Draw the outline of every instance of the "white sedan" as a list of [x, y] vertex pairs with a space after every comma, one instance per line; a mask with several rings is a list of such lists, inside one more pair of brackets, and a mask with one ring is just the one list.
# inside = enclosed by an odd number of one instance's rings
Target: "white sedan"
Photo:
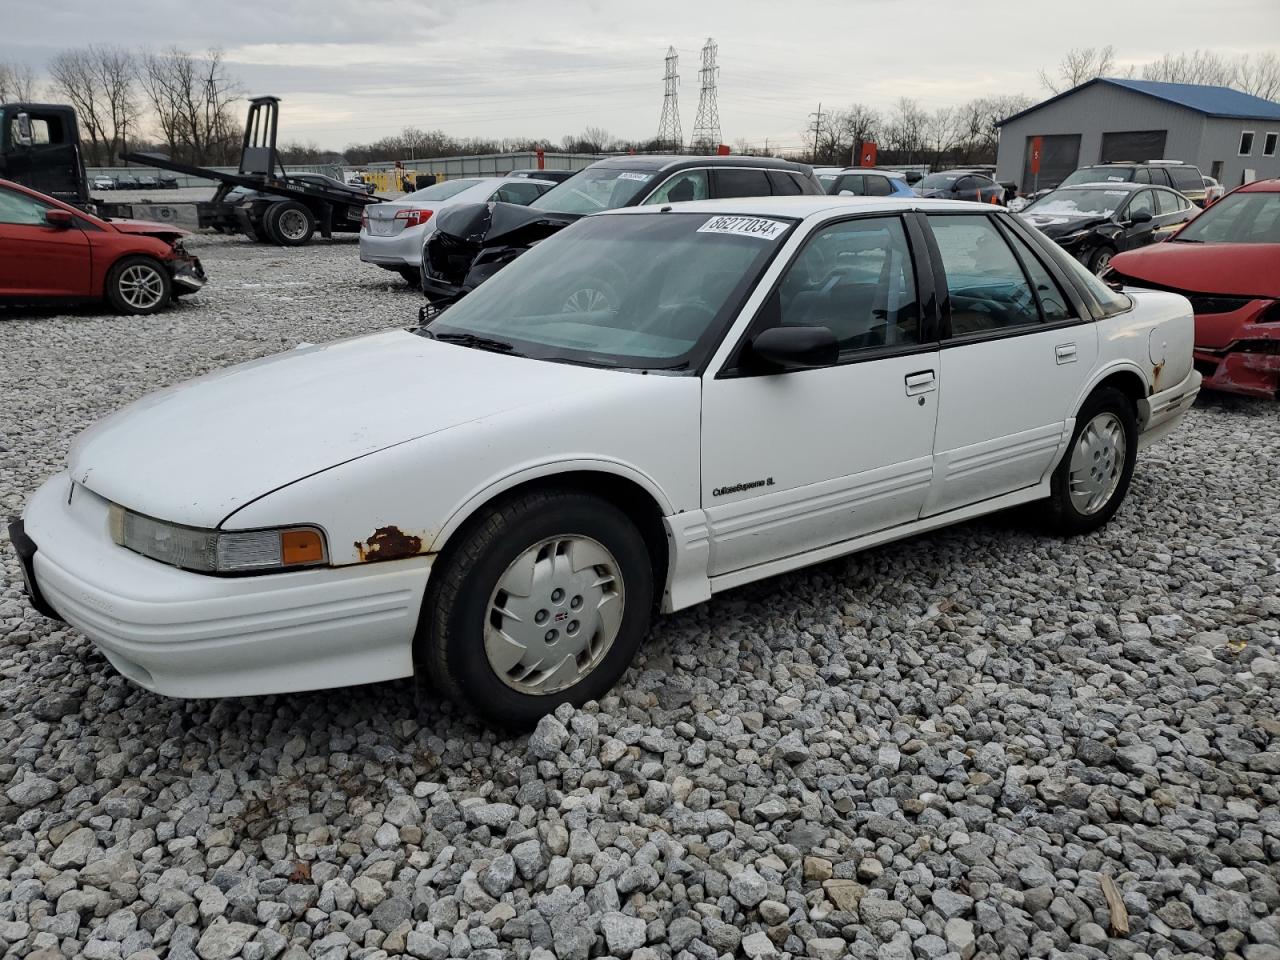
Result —
[[423, 242], [431, 227], [431, 218], [442, 209], [454, 205], [497, 201], [525, 206], [555, 185], [552, 181], [529, 178], [490, 177], [486, 178], [468, 178], [444, 181], [406, 195], [397, 200], [364, 207], [359, 238], [359, 251], [361, 260], [399, 273], [410, 285], [419, 285]]
[[[303, 348], [210, 374], [135, 402], [91, 428], [73, 444], [67, 469], [38, 489], [12, 531], [37, 608], [82, 629], [128, 679], [163, 694], [186, 697], [245, 695], [341, 686], [427, 673], [439, 689], [495, 723], [529, 723], [561, 702], [599, 698], [621, 677], [657, 611], [675, 611], [750, 581], [1035, 500], [1050, 526], [1066, 536], [1097, 530], [1122, 505], [1140, 446], [1169, 432], [1197, 395], [1189, 301], [1168, 291], [1113, 291], [1054, 244], [1000, 208], [968, 202], [799, 196], [631, 208], [588, 217], [539, 244], [425, 326]], [[574, 290], [610, 287], [608, 306], [584, 310]]]

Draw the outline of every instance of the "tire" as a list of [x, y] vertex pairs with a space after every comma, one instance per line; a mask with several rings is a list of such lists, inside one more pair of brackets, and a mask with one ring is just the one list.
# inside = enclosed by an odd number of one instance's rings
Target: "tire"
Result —
[[420, 289], [421, 285], [421, 272], [419, 268], [408, 266], [403, 266], [396, 269], [400, 276], [404, 279], [407, 284], [416, 289]]
[[[499, 727], [527, 727], [565, 701], [578, 705], [603, 696], [625, 672], [648, 629], [653, 602], [653, 570], [643, 537], [622, 511], [606, 501], [570, 489], [524, 493], [486, 508], [460, 531], [433, 571], [415, 641], [415, 657], [442, 695]], [[525, 613], [521, 619], [504, 619], [499, 610]]]
[[291, 200], [270, 204], [263, 218], [265, 228], [274, 243], [284, 246], [301, 246], [307, 244], [314, 234], [316, 225], [314, 216], [308, 208], [299, 202]]
[[153, 314], [166, 307], [172, 299], [172, 283], [168, 272], [160, 262], [150, 257], [140, 255], [124, 257], [111, 268], [105, 281], [105, 297], [115, 311], [128, 315], [146, 315]]
[[[1126, 496], [1135, 466], [1138, 442], [1138, 429], [1134, 404], [1127, 396], [1114, 388], [1103, 387], [1091, 394], [1080, 409], [1069, 447], [1052, 475], [1050, 496], [1046, 504], [1046, 518], [1053, 529], [1061, 535], [1072, 536], [1091, 532], [1103, 526], [1116, 512]], [[1117, 449], [1116, 438], [1123, 440], [1123, 450]], [[1090, 430], [1092, 439], [1085, 436]]]
[[1108, 267], [1111, 259], [1115, 255], [1117, 251], [1113, 248], [1109, 246], [1102, 246], [1094, 250], [1089, 256], [1087, 265], [1090, 271], [1096, 275], [1098, 275]]

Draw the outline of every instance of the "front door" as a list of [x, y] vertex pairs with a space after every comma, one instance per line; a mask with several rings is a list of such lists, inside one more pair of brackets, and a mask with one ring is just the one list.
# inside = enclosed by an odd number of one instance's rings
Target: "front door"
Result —
[[49, 205], [25, 193], [0, 186], [0, 296], [87, 296], [90, 292], [90, 255], [88, 241], [83, 231], [76, 226], [58, 227], [47, 224], [44, 218]]
[[1096, 329], [1091, 320], [1081, 319], [1038, 255], [1019, 237], [997, 226], [993, 215], [967, 214], [931, 214], [928, 219], [939, 251], [949, 306], [949, 334], [942, 342], [940, 366], [941, 390], [935, 450], [935, 481], [923, 514], [932, 515], [1036, 485], [1055, 462], [1084, 382], [1093, 367], [1098, 349]]
[[841, 345], [839, 364], [819, 369], [772, 373], [751, 360], [749, 346], [724, 371], [704, 378], [702, 436], [702, 503], [707, 516], [711, 548], [710, 574], [715, 576], [811, 550], [917, 519], [930, 485], [933, 436], [937, 416], [938, 354], [931, 323], [923, 326], [912, 253], [902, 218], [883, 214], [844, 220], [817, 227], [784, 273], [750, 328], [749, 338], [772, 326], [828, 326]]

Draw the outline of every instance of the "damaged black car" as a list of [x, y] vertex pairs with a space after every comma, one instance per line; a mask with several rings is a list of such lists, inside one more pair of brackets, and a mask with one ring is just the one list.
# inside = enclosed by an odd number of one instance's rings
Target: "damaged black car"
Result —
[[552, 188], [527, 206], [499, 203], [457, 205], [436, 216], [435, 228], [422, 245], [422, 286], [433, 307], [443, 307], [469, 292], [535, 243], [588, 214], [624, 207], [708, 199], [781, 195], [822, 195], [824, 190], [808, 165], [779, 159], [743, 156], [616, 156], [596, 163]]
[[1059, 187], [1022, 209], [1018, 215], [1064, 248], [1095, 273], [1103, 273], [1114, 254], [1165, 239], [1198, 212], [1189, 199], [1171, 189], [1131, 183], [1096, 183]]

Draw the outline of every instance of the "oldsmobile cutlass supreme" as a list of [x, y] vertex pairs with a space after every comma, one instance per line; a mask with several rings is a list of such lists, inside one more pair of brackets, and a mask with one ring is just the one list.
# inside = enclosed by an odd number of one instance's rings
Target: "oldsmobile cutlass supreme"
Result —
[[998, 207], [953, 201], [801, 196], [635, 208], [587, 217], [541, 243], [426, 325], [300, 349], [214, 373], [141, 399], [88, 429], [73, 445], [66, 470], [40, 487], [11, 529], [36, 607], [81, 629], [128, 679], [168, 696], [211, 697], [334, 687], [427, 673], [442, 692], [494, 722], [528, 724], [560, 702], [600, 698], [625, 670], [656, 611], [675, 611], [743, 583], [1008, 507], [1038, 500], [1050, 525], [1067, 536], [1097, 530], [1122, 505], [1140, 446], [1170, 431], [1198, 393], [1189, 301], [1167, 291], [1113, 291], [1057, 246]]

